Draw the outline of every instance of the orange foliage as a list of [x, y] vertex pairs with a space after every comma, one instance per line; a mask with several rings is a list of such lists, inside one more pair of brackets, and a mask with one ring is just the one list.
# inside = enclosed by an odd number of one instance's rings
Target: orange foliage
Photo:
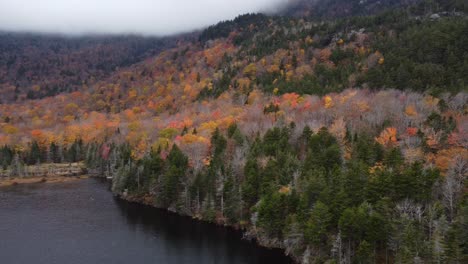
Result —
[[468, 150], [464, 148], [456, 147], [452, 147], [454, 148], [445, 149], [438, 152], [437, 154], [428, 156], [429, 161], [433, 162], [440, 169], [442, 173], [446, 173], [451, 164], [455, 157], [459, 155], [461, 156], [466, 160], [468, 160]]
[[417, 112], [414, 106], [412, 105], [410, 105], [405, 108], [405, 114], [408, 116], [412, 116], [410, 117], [417, 116]]
[[32, 139], [36, 141], [40, 146], [47, 146], [53, 139], [53, 135], [46, 133], [41, 130], [37, 129], [35, 129], [30, 132]]
[[396, 128], [392, 127], [387, 127], [389, 128], [384, 129], [379, 136], [380, 137], [375, 138], [376, 141], [382, 145], [387, 146], [392, 146], [396, 144], [397, 142], [397, 132]]
[[295, 93], [287, 93], [282, 96], [283, 101], [287, 103], [290, 106], [294, 108], [296, 108], [300, 102], [301, 103], [303, 100], [303, 99], [299, 94]]
[[332, 51], [328, 48], [325, 48], [320, 51], [320, 60], [323, 62], [328, 61], [331, 55], [332, 55]]

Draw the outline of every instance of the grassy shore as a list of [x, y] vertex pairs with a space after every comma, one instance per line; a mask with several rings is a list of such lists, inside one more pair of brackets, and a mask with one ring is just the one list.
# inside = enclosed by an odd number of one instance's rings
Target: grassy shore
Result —
[[10, 169], [4, 170], [0, 170], [0, 187], [22, 184], [37, 183], [44, 182], [53, 183], [74, 181], [88, 177], [85, 172], [85, 166], [82, 162], [75, 163], [52, 163], [33, 165], [23, 166], [19, 172], [14, 175]]
[[40, 183], [58, 183], [76, 181], [82, 179], [86, 179], [90, 177], [86, 175], [82, 175], [80, 176], [72, 176], [74, 177], [66, 176], [57, 176], [39, 177], [21, 178], [17, 177], [13, 178], [0, 178], [0, 187], [12, 186], [15, 185], [23, 184]]

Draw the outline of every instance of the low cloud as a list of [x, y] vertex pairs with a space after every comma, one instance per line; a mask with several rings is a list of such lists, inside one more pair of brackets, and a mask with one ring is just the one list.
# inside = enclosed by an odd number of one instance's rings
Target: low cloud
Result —
[[72, 34], [123, 34], [130, 33], [161, 36], [197, 30], [222, 20], [232, 19], [238, 15], [251, 12], [272, 11], [288, 3], [291, 0], [0, 0], [0, 30]]

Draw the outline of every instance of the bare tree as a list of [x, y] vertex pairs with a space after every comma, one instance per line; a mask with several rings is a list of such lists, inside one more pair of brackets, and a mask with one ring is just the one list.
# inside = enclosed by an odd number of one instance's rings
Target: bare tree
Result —
[[449, 169], [446, 177], [442, 187], [443, 195], [443, 200], [444, 204], [449, 212], [449, 220], [452, 221], [455, 213], [457, 203], [460, 198], [463, 189], [464, 183], [467, 177], [468, 171], [468, 163], [466, 159], [460, 155], [457, 155], [454, 159]]

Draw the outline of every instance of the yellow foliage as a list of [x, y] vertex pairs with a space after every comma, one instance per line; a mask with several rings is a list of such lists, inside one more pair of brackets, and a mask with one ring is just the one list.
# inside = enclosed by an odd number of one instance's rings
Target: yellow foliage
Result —
[[198, 143], [196, 142], [208, 144], [209, 142], [209, 140], [207, 138], [200, 136], [192, 134], [187, 134], [183, 136], [182, 135], [181, 139], [180, 139], [182, 143], [189, 144]]
[[250, 106], [251, 105], [258, 99], [260, 95], [258, 91], [254, 90], [255, 91], [252, 91], [249, 95], [247, 102]]
[[131, 157], [135, 160], [139, 160], [144, 157], [146, 152], [147, 148], [146, 138], [144, 136], [132, 150], [131, 153]]
[[141, 107], [138, 107], [136, 106], [132, 108], [132, 110], [134, 114], [138, 114], [142, 112], [142, 111]]
[[71, 125], [66, 127], [64, 132], [63, 137], [64, 144], [68, 145], [73, 143], [76, 139], [80, 138], [81, 133], [80, 133], [82, 129], [79, 126], [75, 125]]
[[288, 186], [281, 186], [280, 190], [279, 188], [279, 193], [284, 194], [290, 194], [291, 192], [291, 188]]
[[417, 116], [417, 112], [414, 106], [412, 105], [410, 105], [405, 108], [405, 113], [407, 116], [411, 116], [412, 117]]
[[138, 121], [134, 121], [129, 124], [128, 125], [128, 129], [133, 132], [137, 132], [140, 128], [141, 127], [139, 122]]
[[64, 115], [63, 122], [64, 122], [68, 123], [74, 120], [76, 118], [72, 115], [66, 115], [65, 117]]
[[70, 103], [65, 106], [65, 113], [69, 115], [76, 114], [76, 111], [77, 113], [79, 107], [78, 106], [78, 105], [74, 103]]
[[245, 67], [243, 71], [243, 74], [246, 76], [250, 77], [251, 79], [255, 77], [257, 72], [257, 68], [255, 64], [253, 63], [251, 63]]
[[362, 56], [366, 55], [367, 51], [364, 47], [360, 47], [358, 50], [358, 54], [361, 56]]
[[212, 132], [218, 127], [218, 123], [214, 121], [207, 121], [209, 122], [202, 123], [200, 126], [200, 130], [203, 131], [208, 131]]
[[177, 135], [178, 134], [178, 130], [174, 128], [169, 127], [164, 129], [159, 132], [159, 136], [166, 139], [170, 139]]
[[424, 100], [427, 105], [433, 107], [437, 106], [440, 100], [437, 98], [429, 95], [425, 97]]
[[332, 97], [327, 95], [328, 96], [325, 96], [323, 100], [324, 100], [324, 104], [325, 108], [330, 108], [334, 106], [334, 103]]
[[136, 97], [137, 95], [137, 91], [134, 89], [130, 89], [132, 90], [129, 90], [128, 94], [128, 98], [131, 99]]
[[287, 71], [286, 74], [286, 79], [287, 81], [291, 81], [293, 76], [294, 76], [294, 71], [290, 70], [291, 71]]
[[370, 174], [374, 174], [376, 172], [380, 170], [383, 170], [384, 168], [383, 164], [381, 162], [377, 162], [374, 166], [370, 167], [369, 168], [369, 172]]
[[163, 149], [167, 149], [170, 145], [170, 140], [166, 138], [162, 138], [160, 137], [152, 144], [152, 148], [155, 150], [159, 149], [157, 148]]
[[5, 125], [2, 130], [3, 130], [3, 133], [12, 135], [18, 133], [18, 131], [19, 131], [17, 127], [10, 125]]
[[243, 89], [247, 89], [250, 85], [251, 82], [250, 79], [246, 78], [242, 78], [238, 79], [239, 88], [240, 86]]

